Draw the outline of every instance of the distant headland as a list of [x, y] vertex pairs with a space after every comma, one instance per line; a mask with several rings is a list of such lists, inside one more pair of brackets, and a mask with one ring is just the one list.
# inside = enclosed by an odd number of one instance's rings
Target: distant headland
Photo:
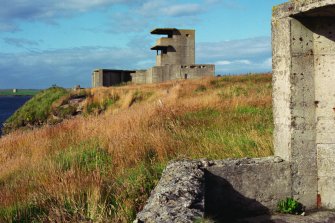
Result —
[[33, 96], [37, 94], [40, 90], [41, 89], [19, 89], [13, 88], [15, 89], [0, 89], [0, 96]]

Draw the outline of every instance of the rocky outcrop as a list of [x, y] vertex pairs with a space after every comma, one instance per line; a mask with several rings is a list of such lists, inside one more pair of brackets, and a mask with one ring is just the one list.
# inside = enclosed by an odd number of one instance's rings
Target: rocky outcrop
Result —
[[205, 167], [207, 162], [182, 160], [183, 161], [176, 161], [169, 164], [163, 173], [159, 183], [152, 193], [145, 207], [137, 216], [137, 220], [133, 221], [138, 223], [143, 222], [147, 223], [156, 222], [163, 222], [167, 223], [171, 222], [186, 223], [190, 223], [197, 219], [201, 219], [204, 215], [204, 165]]

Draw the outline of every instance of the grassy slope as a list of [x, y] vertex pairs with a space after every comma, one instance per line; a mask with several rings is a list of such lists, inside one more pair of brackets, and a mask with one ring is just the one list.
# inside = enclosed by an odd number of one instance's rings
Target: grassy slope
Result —
[[45, 123], [51, 111], [51, 106], [55, 101], [59, 99], [63, 96], [68, 94], [68, 91], [63, 88], [54, 87], [41, 91], [38, 93], [31, 99], [27, 102], [18, 110], [10, 117], [6, 120], [4, 129], [3, 130], [4, 134], [24, 126], [31, 125], [37, 125]]
[[0, 96], [32, 96], [37, 94], [40, 90], [30, 89], [17, 89], [19, 90], [15, 93], [14, 94], [12, 89], [1, 90], [0, 88]]
[[164, 167], [169, 160], [179, 158], [200, 158], [221, 159], [231, 157], [256, 157], [272, 155], [272, 144], [271, 75], [248, 75], [231, 77], [211, 78], [201, 80], [172, 82], [155, 85], [131, 86], [92, 89], [88, 95], [85, 112], [93, 115], [79, 116], [54, 126], [47, 126], [31, 131], [16, 131], [0, 139], [0, 222], [43, 221], [77, 222], [91, 220], [95, 222], [111, 221], [116, 222], [130, 222], [143, 206], [151, 190], [157, 182]]

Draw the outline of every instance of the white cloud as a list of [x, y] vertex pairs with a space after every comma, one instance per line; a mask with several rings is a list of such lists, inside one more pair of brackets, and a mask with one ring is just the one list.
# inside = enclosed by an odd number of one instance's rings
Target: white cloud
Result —
[[230, 61], [224, 60], [222, 61], [218, 61], [213, 64], [217, 65], [229, 65], [233, 63]]
[[173, 5], [163, 8], [162, 11], [165, 15], [170, 16], [183, 16], [194, 15], [199, 13], [204, 9], [198, 4], [175, 4], [177, 5]]
[[113, 4], [118, 3], [125, 3], [130, 1], [122, 0], [68, 0], [66, 1], [55, 1], [55, 7], [53, 7], [57, 10], [67, 10], [84, 11], [97, 7], [99, 7]]
[[243, 60], [237, 60], [225, 63], [215, 63], [216, 67], [216, 70], [218, 74], [239, 74], [243, 73], [262, 72], [270, 72], [271, 70], [271, 63], [269, 63], [269, 59], [267, 59], [259, 61], [256, 60], [252, 61], [246, 61], [242, 59]]
[[207, 10], [209, 5], [214, 4], [212, 3], [206, 2], [206, 1], [201, 4], [193, 3], [189, 3], [181, 4], [176, 1], [170, 0], [147, 0], [143, 2], [141, 6], [136, 9], [135, 12], [146, 17], [151, 17], [155, 16], [156, 17], [173, 16], [177, 17], [184, 16], [193, 16]]
[[166, 6], [166, 1], [164, 0], [146, 0], [148, 1], [144, 1], [140, 7], [136, 8], [135, 13], [145, 16], [148, 16], [157, 15], [161, 8]]
[[197, 52], [199, 52], [201, 57], [205, 57], [211, 60], [218, 58], [226, 59], [224, 58], [237, 60], [243, 58], [247, 59], [252, 58], [256, 55], [267, 55], [271, 54], [271, 39], [268, 37], [259, 37], [255, 38], [236, 40], [225, 41], [206, 43], [199, 43], [197, 46]]
[[264, 72], [271, 71], [271, 39], [268, 37], [259, 37], [257, 38], [246, 39], [238, 40], [224, 41], [208, 43], [201, 43], [197, 44], [197, 55], [196, 53], [198, 63], [208, 63], [215, 64], [217, 73], [223, 74], [226, 73], [237, 73], [260, 72]]
[[213, 64], [217, 65], [225, 65], [238, 64], [242, 64], [249, 65], [253, 63], [249, 60], [242, 59], [240, 60], [236, 60], [230, 61], [226, 60], [218, 61]]
[[242, 59], [240, 60], [236, 60], [235, 62], [237, 63], [249, 65], [253, 63], [252, 62], [248, 60]]

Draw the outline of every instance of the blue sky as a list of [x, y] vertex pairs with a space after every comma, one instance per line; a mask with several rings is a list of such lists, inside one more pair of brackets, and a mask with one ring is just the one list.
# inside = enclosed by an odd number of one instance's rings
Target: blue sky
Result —
[[54, 84], [65, 87], [71, 87], [78, 84], [85, 87], [89, 87], [91, 83], [91, 73], [94, 68], [143, 69], [155, 65], [155, 52], [149, 50], [159, 36], [151, 36], [150, 31], [157, 27], [170, 27], [190, 29], [196, 29], [196, 63], [216, 63], [217, 74], [232, 74], [271, 71], [271, 29], [270, 25], [272, 6], [285, 2], [285, 0], [148, 0], [68, 0], [64, 1], [54, 0], [14, 0], [8, 1], [0, 0], [6, 6], [0, 8], [0, 88], [46, 88]]

